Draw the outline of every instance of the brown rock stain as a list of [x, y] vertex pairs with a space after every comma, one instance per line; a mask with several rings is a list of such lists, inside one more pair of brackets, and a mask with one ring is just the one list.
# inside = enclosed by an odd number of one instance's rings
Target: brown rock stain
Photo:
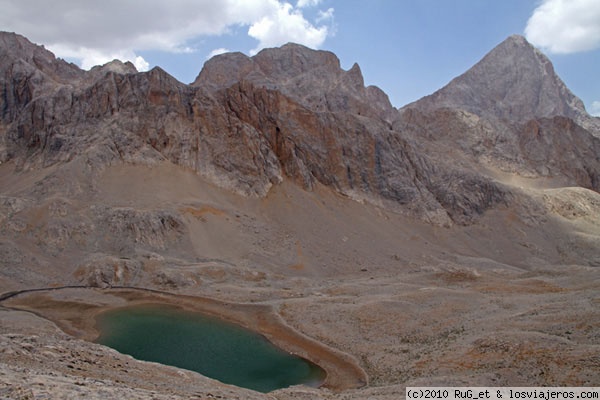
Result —
[[228, 214], [223, 210], [207, 205], [200, 208], [190, 207], [184, 207], [179, 210], [182, 212], [191, 215], [197, 218], [201, 218], [207, 214], [218, 216], [224, 216]]

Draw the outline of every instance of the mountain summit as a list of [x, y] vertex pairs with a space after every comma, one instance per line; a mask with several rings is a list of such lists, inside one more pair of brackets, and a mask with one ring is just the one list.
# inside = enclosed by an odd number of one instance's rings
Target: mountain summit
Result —
[[370, 115], [385, 119], [389, 119], [394, 110], [387, 96], [380, 88], [373, 86], [365, 87], [361, 70], [357, 63], [347, 71], [342, 70], [338, 57], [331, 52], [314, 50], [298, 44], [289, 43], [279, 48], [264, 49], [251, 58], [239, 53], [230, 53], [216, 56], [206, 62], [200, 74], [192, 85], [222, 89], [240, 81], [250, 81], [253, 85], [279, 91], [290, 98], [315, 112], [328, 111], [352, 112]]
[[518, 35], [512, 35], [496, 47], [474, 66], [466, 72], [453, 80], [447, 85], [433, 94], [416, 102], [415, 107], [430, 110], [443, 107], [463, 109], [478, 115], [494, 116], [502, 119], [514, 121], [525, 121], [534, 117], [550, 117], [558, 115], [576, 119], [586, 115], [584, 105], [566, 86], [556, 74], [550, 60], [523, 37]]
[[393, 125], [396, 130], [407, 132], [427, 143], [429, 150], [443, 153], [450, 149], [459, 149], [459, 153], [479, 168], [488, 168], [530, 177], [567, 177], [572, 184], [600, 191], [600, 142], [600, 126], [597, 120], [587, 114], [582, 102], [571, 92], [557, 75], [549, 59], [521, 36], [512, 35], [483, 57], [477, 64], [436, 92], [402, 108]]

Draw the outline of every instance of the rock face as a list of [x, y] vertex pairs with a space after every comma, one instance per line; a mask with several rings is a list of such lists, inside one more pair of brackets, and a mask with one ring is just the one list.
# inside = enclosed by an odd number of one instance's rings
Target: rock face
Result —
[[373, 86], [365, 87], [360, 67], [356, 64], [348, 71], [341, 70], [339, 59], [332, 53], [324, 51], [315, 51], [293, 44], [288, 44], [276, 49], [266, 49], [251, 58], [239, 53], [219, 55], [208, 61], [192, 86], [200, 87], [205, 86], [213, 90], [224, 89], [240, 81], [248, 81], [256, 86], [278, 91], [313, 112], [344, 112], [387, 119], [394, 113], [386, 94], [378, 88]]
[[[546, 57], [519, 36], [509, 37], [473, 68], [436, 93], [397, 111], [379, 88], [365, 87], [358, 64], [344, 72], [334, 54], [289, 44], [277, 49], [265, 49], [252, 58], [239, 53], [220, 55], [208, 61], [193, 85], [183, 85], [159, 68], [139, 74], [132, 65], [115, 61], [86, 73], [15, 34], [2, 33], [1, 93], [2, 115], [0, 161], [14, 160], [20, 169], [45, 168], [81, 159], [90, 173], [119, 162], [150, 164], [164, 160], [192, 169], [222, 187], [247, 196], [265, 196], [273, 185], [289, 178], [309, 191], [320, 183], [354, 199], [365, 200], [438, 225], [469, 224], [488, 209], [511, 202], [510, 191], [484, 174], [474, 172], [484, 156], [502, 166], [525, 174], [563, 176], [577, 184], [598, 191], [598, 140], [578, 123], [591, 120], [578, 99], [563, 85]], [[439, 154], [442, 141], [447, 150]]]
[[467, 72], [454, 79], [447, 85], [433, 94], [420, 100], [414, 106], [422, 110], [430, 110], [441, 108], [461, 109], [480, 116], [491, 116], [515, 122], [525, 122], [533, 118], [563, 116], [575, 119], [587, 116], [582, 101], [574, 96], [557, 75], [549, 59], [520, 36], [514, 35], [502, 42]]
[[511, 36], [493, 50], [467, 72], [451, 81], [448, 85], [433, 94], [404, 107], [393, 124], [394, 129], [412, 133], [416, 137], [420, 137], [426, 146], [440, 149], [444, 147], [454, 148], [473, 163], [529, 177], [557, 177], [566, 178], [570, 185], [599, 190], [598, 181], [600, 171], [598, 118], [588, 116], [581, 101], [573, 95], [556, 74], [549, 60], [522, 37]]

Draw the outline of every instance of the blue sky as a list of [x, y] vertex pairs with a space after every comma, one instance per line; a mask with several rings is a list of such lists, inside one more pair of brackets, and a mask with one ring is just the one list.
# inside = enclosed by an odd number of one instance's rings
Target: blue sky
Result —
[[209, 55], [221, 51], [240, 51], [251, 56], [262, 48], [276, 46], [292, 41], [336, 53], [346, 70], [356, 61], [361, 67], [366, 83], [377, 85], [385, 91], [394, 105], [399, 107], [433, 92], [472, 66], [496, 45], [512, 34], [521, 34], [550, 57], [559, 75], [573, 92], [583, 100], [589, 112], [600, 113], [600, 0], [349, 0], [144, 0], [106, 0], [101, 3], [67, 0], [40, 2], [33, 0], [0, 0], [0, 29], [21, 33], [37, 43], [43, 44], [59, 56], [77, 62], [85, 68], [117, 58], [131, 60], [142, 70], [158, 65], [186, 84], [194, 80]]

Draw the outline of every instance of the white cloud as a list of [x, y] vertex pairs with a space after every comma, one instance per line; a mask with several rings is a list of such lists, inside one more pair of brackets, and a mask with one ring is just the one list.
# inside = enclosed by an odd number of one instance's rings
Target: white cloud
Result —
[[321, 10], [318, 11], [318, 15], [315, 22], [320, 23], [326, 21], [333, 20], [334, 12], [334, 8], [330, 8], [326, 10], [325, 11]]
[[327, 27], [317, 27], [304, 18], [301, 8], [320, 4], [320, 0], [299, 0], [295, 7], [284, 0], [143, 0], [105, 0], [101, 2], [69, 0], [40, 1], [36, 0], [0, 0], [0, 26], [2, 30], [13, 31], [24, 35], [34, 42], [44, 44], [59, 57], [79, 59], [84, 69], [117, 58], [131, 61], [142, 70], [148, 68], [147, 62], [138, 54], [142, 51], [156, 50], [179, 53], [196, 51], [188, 43], [195, 38], [227, 34], [232, 27], [249, 26], [248, 34], [259, 42], [253, 53], [266, 46], [278, 46], [291, 40], [318, 49], [327, 37]]
[[525, 30], [525, 35], [532, 44], [554, 53], [572, 53], [595, 49], [600, 47], [600, 1], [596, 0], [544, 0], [534, 11], [527, 23]]
[[74, 48], [60, 44], [47, 46], [50, 51], [62, 57], [71, 58], [75, 58], [80, 60], [80, 64], [83, 69], [90, 69], [97, 65], [101, 65], [116, 59], [126, 61], [131, 61], [138, 71], [147, 71], [149, 68], [149, 63], [142, 57], [136, 55], [132, 50], [125, 50], [107, 51], [100, 49], [96, 49], [84, 47]]
[[600, 101], [593, 101], [591, 107], [589, 111], [589, 114], [597, 117], [600, 117]]
[[298, 0], [297, 5], [298, 8], [311, 7], [316, 6], [320, 4], [322, 0]]
[[230, 52], [230, 50], [226, 48], [218, 48], [213, 50], [212, 50], [207, 57], [207, 59], [209, 59], [217, 55], [223, 54], [229, 52]]
[[133, 62], [134, 65], [138, 71], [145, 71], [149, 70], [149, 64], [143, 57], [139, 56], [137, 56]]
[[277, 12], [264, 16], [258, 21], [252, 24], [248, 31], [248, 35], [258, 40], [259, 44], [256, 48], [250, 51], [251, 54], [256, 54], [261, 48], [278, 46], [290, 42], [300, 43], [309, 47], [319, 48], [327, 37], [328, 29], [326, 26], [315, 27], [306, 20], [298, 9], [294, 9], [289, 3], [283, 3], [278, 6]]

